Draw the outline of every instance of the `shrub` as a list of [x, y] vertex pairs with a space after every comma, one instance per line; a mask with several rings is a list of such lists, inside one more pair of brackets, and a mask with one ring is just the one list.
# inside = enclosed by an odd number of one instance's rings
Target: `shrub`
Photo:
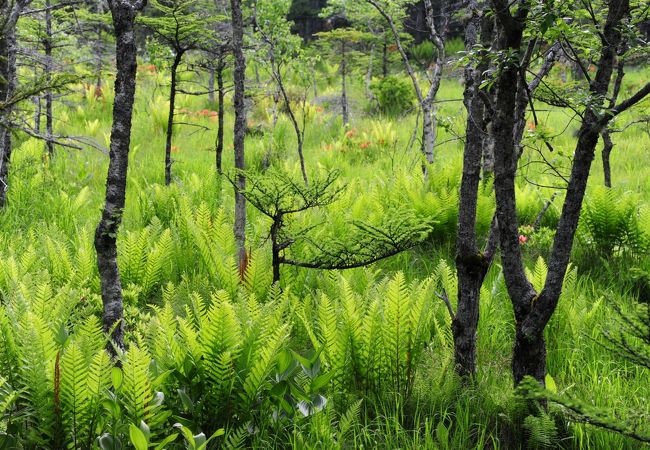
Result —
[[378, 102], [380, 111], [385, 114], [395, 116], [404, 114], [411, 109], [414, 101], [414, 95], [410, 85], [405, 79], [394, 76], [388, 76], [371, 84], [371, 89]]

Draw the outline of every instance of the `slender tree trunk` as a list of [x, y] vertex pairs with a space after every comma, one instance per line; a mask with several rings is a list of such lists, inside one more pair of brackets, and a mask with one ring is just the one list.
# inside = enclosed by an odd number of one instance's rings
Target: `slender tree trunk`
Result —
[[612, 186], [611, 173], [610, 156], [614, 146], [613, 142], [611, 138], [611, 132], [609, 128], [605, 128], [601, 133], [603, 139], [604, 145], [602, 152], [602, 160], [604, 179], [604, 185], [609, 188], [613, 187]]
[[177, 70], [182, 58], [182, 53], [178, 52], [175, 56], [171, 69], [171, 78], [169, 98], [169, 109], [166, 133], [165, 154], [165, 185], [170, 185], [172, 176], [172, 164], [171, 151], [173, 136], [173, 130], [175, 110], [175, 102], [177, 90]]
[[[12, 97], [17, 85], [16, 70], [16, 46], [15, 23], [6, 23], [4, 32], [0, 37], [0, 100], [7, 100]], [[6, 204], [6, 198], [9, 185], [9, 168], [11, 160], [12, 146], [12, 134], [8, 126], [0, 128], [0, 208], [4, 208]], [[8, 108], [2, 112], [8, 122], [12, 110]]]
[[433, 164], [434, 158], [435, 132], [434, 128], [435, 124], [432, 105], [428, 102], [422, 103], [423, 119], [422, 144], [422, 152], [425, 158], [425, 162], [423, 165], [423, 172], [427, 174], [427, 165]]
[[[457, 243], [456, 248], [456, 265], [458, 281], [458, 299], [457, 310], [452, 322], [452, 329], [454, 340], [455, 368], [457, 373], [464, 377], [473, 376], [477, 370], [476, 353], [477, 330], [479, 318], [480, 290], [496, 249], [496, 221], [492, 228], [486, 251], [482, 254], [478, 248], [476, 240], [476, 224], [478, 193], [481, 171], [481, 159], [483, 147], [486, 140], [483, 125], [484, 105], [479, 92], [483, 74], [487, 65], [486, 55], [479, 55], [476, 61], [470, 61], [466, 67], [464, 75], [465, 80], [464, 103], [467, 111], [466, 134], [463, 158], [463, 166], [459, 202]], [[490, 19], [484, 18], [480, 20], [478, 3], [474, 0], [469, 4], [472, 17], [465, 30], [465, 48], [473, 48], [477, 43], [479, 30], [484, 31], [480, 24]]]
[[280, 72], [280, 68], [276, 65], [274, 56], [271, 53], [271, 68], [279, 90], [283, 98], [288, 115], [293, 126], [297, 141], [297, 148], [303, 181], [307, 187], [309, 183], [303, 153], [304, 134], [304, 130], [301, 130], [291, 104], [283, 82], [282, 76]]
[[[45, 15], [45, 30], [46, 36], [44, 41], [45, 57], [45, 79], [47, 84], [51, 83], [52, 77], [52, 21], [51, 4], [50, 0], [46, 0], [45, 5], [46, 10]], [[51, 90], [47, 90], [45, 94], [46, 120], [46, 148], [49, 155], [53, 157], [54, 151], [54, 144], [52, 139], [53, 133], [53, 99]]]
[[[231, 0], [233, 37], [232, 46], [235, 63], [234, 72], [234, 84], [235, 88], [234, 97], [235, 120], [234, 127], [234, 140], [235, 168], [239, 170], [245, 170], [244, 146], [245, 142], [246, 122], [245, 97], [245, 80], [246, 62], [243, 50], [243, 31], [244, 27], [242, 13], [241, 0]], [[246, 201], [240, 191], [244, 190], [246, 186], [246, 179], [243, 173], [237, 173], [237, 185], [235, 189], [235, 211], [234, 232], [238, 255], [238, 264], [240, 275], [244, 275], [246, 268], [247, 256], [245, 247], [246, 207]]]
[[224, 62], [220, 61], [217, 67], [217, 78], [218, 100], [218, 126], [216, 144], [216, 166], [218, 174], [222, 174], [222, 158], [224, 142], [224, 115], [225, 111], [224, 98], [225, 94], [224, 89], [224, 84], [223, 73], [225, 66]]
[[209, 68], [208, 91], [208, 100], [210, 105], [214, 105], [215, 103], [215, 68], [213, 64], [210, 64]]
[[273, 223], [271, 227], [270, 233], [272, 242], [272, 261], [273, 279], [273, 283], [276, 283], [280, 281], [280, 266], [281, 262], [280, 253], [280, 247], [278, 241], [278, 234], [280, 230], [280, 225], [282, 222], [282, 217], [280, 216], [273, 219]]
[[124, 349], [123, 304], [122, 289], [117, 259], [116, 239], [125, 204], [128, 161], [131, 133], [133, 106], [136, 86], [137, 52], [135, 37], [135, 19], [138, 11], [144, 7], [144, 1], [130, 4], [126, 1], [110, 0], [109, 4], [111, 9], [116, 39], [116, 62], [117, 70], [115, 84], [115, 96], [113, 108], [113, 122], [110, 141], [109, 166], [107, 176], [105, 202], [101, 219], [95, 231], [95, 243], [102, 295], [103, 307], [103, 323], [104, 331], [111, 334], [112, 345], [108, 344], [108, 351], [115, 356], [117, 349]]
[[382, 74], [384, 78], [388, 76], [388, 37], [386, 33], [384, 36], [384, 40], [382, 46]]
[[344, 41], [341, 41], [341, 75], [342, 83], [341, 100], [341, 104], [343, 123], [344, 126], [349, 123], [349, 115], [347, 93], [347, 64], [346, 45]]
[[365, 89], [366, 97], [372, 101], [374, 100], [374, 96], [371, 89], [371, 85], [373, 73], [374, 58], [375, 48], [375, 44], [372, 44], [370, 50], [368, 67], [366, 72], [365, 81]]
[[34, 115], [33, 119], [34, 123], [34, 130], [38, 133], [40, 133], [41, 127], [41, 113], [42, 115], [41, 106], [41, 97], [40, 95], [36, 95], [33, 99], [35, 109], [34, 111]]

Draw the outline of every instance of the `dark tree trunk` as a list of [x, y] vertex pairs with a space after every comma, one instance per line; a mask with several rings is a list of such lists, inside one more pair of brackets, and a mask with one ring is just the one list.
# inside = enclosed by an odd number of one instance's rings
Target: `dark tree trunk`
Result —
[[40, 133], [41, 127], [41, 113], [42, 115], [41, 108], [41, 97], [40, 95], [36, 95], [33, 100], [35, 109], [34, 114], [34, 130], [38, 133]]
[[347, 79], [347, 64], [346, 45], [343, 40], [341, 43], [341, 77], [342, 81], [341, 102], [341, 106], [343, 122], [344, 127], [349, 123], [349, 115], [347, 93]]
[[[46, 10], [45, 15], [45, 31], [46, 35], [44, 40], [45, 58], [45, 81], [49, 84], [52, 79], [52, 21], [51, 4], [49, 0], [46, 0], [45, 5]], [[52, 139], [53, 133], [53, 99], [51, 90], [47, 90], [45, 93], [46, 137], [46, 150], [51, 157], [54, 153], [54, 144]]]
[[170, 185], [172, 176], [171, 171], [173, 162], [171, 156], [171, 152], [173, 136], [173, 130], [175, 110], [175, 101], [177, 90], [177, 71], [183, 55], [183, 52], [177, 52], [171, 67], [171, 78], [169, 98], [169, 110], [166, 133], [165, 154], [165, 184]]
[[[482, 55], [478, 55], [478, 60], [470, 61], [466, 67], [464, 75], [465, 80], [464, 103], [468, 114], [466, 124], [466, 135], [463, 160], [463, 169], [460, 192], [458, 220], [458, 232], [456, 254], [456, 264], [458, 280], [458, 303], [457, 310], [452, 322], [452, 329], [454, 340], [455, 368], [458, 374], [464, 377], [471, 376], [476, 372], [476, 345], [479, 314], [480, 290], [489, 267], [494, 249], [489, 250], [489, 254], [483, 254], [479, 251], [476, 240], [476, 223], [478, 192], [481, 172], [481, 158], [485, 132], [483, 125], [484, 105], [479, 92], [483, 74], [487, 65], [487, 59]], [[481, 20], [477, 2], [473, 1], [470, 5], [472, 17], [466, 28], [465, 35], [465, 48], [473, 48], [477, 43]]]
[[224, 89], [224, 84], [223, 73], [225, 66], [224, 62], [220, 60], [216, 74], [217, 78], [218, 100], [218, 126], [216, 144], [216, 168], [218, 173], [222, 174], [222, 160], [224, 141], [224, 111], [225, 113], [224, 98], [225, 94]]
[[294, 112], [289, 98], [285, 88], [280, 69], [275, 62], [273, 54], [271, 57], [271, 66], [273, 74], [285, 104], [286, 109], [295, 132], [297, 143], [297, 148], [303, 181], [307, 187], [309, 183], [303, 153], [304, 133], [304, 129], [301, 130]]
[[210, 64], [209, 68], [208, 91], [208, 99], [210, 106], [214, 105], [215, 101], [215, 68], [213, 64]]
[[133, 3], [126, 0], [111, 0], [109, 3], [112, 15], [116, 41], [116, 62], [117, 70], [115, 84], [115, 98], [113, 108], [113, 122], [110, 141], [109, 166], [107, 176], [105, 202], [101, 219], [96, 229], [95, 240], [103, 303], [103, 325], [104, 331], [111, 334], [112, 345], [108, 344], [108, 351], [115, 356], [117, 349], [124, 348], [123, 307], [122, 289], [117, 259], [116, 239], [125, 204], [128, 158], [130, 144], [133, 106], [136, 86], [137, 50], [135, 38], [135, 19], [138, 11], [144, 7], [144, 0]]
[[[16, 40], [15, 29], [18, 13], [15, 13], [16, 17], [15, 21], [5, 23], [4, 33], [0, 35], [0, 101], [7, 100], [11, 98], [16, 88], [17, 81], [16, 76]], [[11, 160], [12, 146], [12, 133], [8, 126], [0, 128], [0, 208], [4, 208], [6, 204], [7, 191], [9, 186], [9, 168]], [[12, 108], [7, 108], [1, 112], [8, 123]]]
[[384, 38], [382, 52], [382, 74], [384, 78], [388, 76], [388, 37], [385, 33]]
[[610, 158], [614, 145], [611, 136], [611, 132], [609, 128], [605, 128], [601, 133], [603, 139], [604, 145], [602, 152], [602, 160], [604, 179], [604, 185], [609, 188], [613, 187], [612, 186], [611, 171]]
[[273, 218], [273, 223], [271, 227], [270, 232], [272, 243], [272, 261], [273, 279], [273, 283], [280, 282], [280, 267], [281, 263], [280, 250], [280, 246], [278, 242], [278, 235], [281, 227], [282, 221], [282, 216], [277, 216]]
[[[544, 330], [557, 306], [568, 264], [596, 146], [599, 134], [613, 116], [639, 101], [650, 92], [650, 82], [621, 108], [610, 108], [610, 114], [602, 118], [599, 110], [607, 94], [612, 75], [616, 52], [622, 40], [620, 24], [629, 13], [629, 0], [610, 2], [601, 39], [602, 47], [595, 77], [590, 84], [591, 98], [600, 99], [601, 105], [591, 105], [586, 108], [579, 133], [565, 199], [554, 240], [544, 287], [539, 296], [526, 277], [518, 237], [515, 195], [515, 180], [517, 151], [514, 140], [516, 101], [516, 94], [512, 88], [517, 82], [517, 64], [504, 62], [497, 80], [493, 129], [495, 141], [495, 187], [501, 251], [504, 277], [515, 315], [516, 330], [512, 364], [513, 381], [518, 384], [525, 376], [532, 376], [543, 385], [545, 378], [546, 353], [544, 339]], [[492, 0], [499, 28], [498, 50], [516, 51], [520, 49], [527, 10], [519, 9], [513, 17], [505, 0]]]
[[[246, 62], [243, 50], [243, 21], [241, 0], [231, 0], [232, 21], [233, 35], [232, 46], [235, 64], [234, 71], [234, 107], [235, 111], [234, 138], [235, 169], [245, 170], [244, 146], [245, 142], [246, 122], [245, 97], [245, 80]], [[246, 200], [240, 191], [244, 190], [246, 186], [246, 179], [243, 173], [237, 173], [237, 185], [235, 189], [235, 210], [234, 233], [238, 254], [238, 266], [241, 276], [245, 274], [247, 258], [245, 246], [246, 208]]]
[[546, 373], [546, 362], [547, 358], [546, 351], [546, 346], [543, 332], [537, 336], [534, 336], [530, 339], [523, 338], [521, 332], [521, 325], [517, 323], [512, 359], [512, 368], [513, 380], [516, 386], [522, 381], [525, 376], [531, 376], [541, 383], [545, 383]]

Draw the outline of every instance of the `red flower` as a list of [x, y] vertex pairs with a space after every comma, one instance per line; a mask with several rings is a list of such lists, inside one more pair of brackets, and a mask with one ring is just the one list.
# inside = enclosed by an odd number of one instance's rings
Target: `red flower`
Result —
[[528, 240], [528, 237], [527, 237], [523, 235], [519, 235], [519, 241], [520, 245], [524, 245]]

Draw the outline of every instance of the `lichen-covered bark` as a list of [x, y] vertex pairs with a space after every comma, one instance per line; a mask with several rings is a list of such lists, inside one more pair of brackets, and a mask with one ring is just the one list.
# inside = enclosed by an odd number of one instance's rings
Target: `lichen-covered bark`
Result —
[[[27, 0], [17, 0], [19, 1], [0, 4], [0, 12], [2, 16], [0, 26], [0, 101], [6, 101], [12, 97], [17, 86], [16, 65], [16, 53], [17, 49], [16, 36], [16, 24], [24, 7], [31, 2]], [[0, 120], [5, 124], [0, 129], [0, 209], [5, 207], [9, 183], [9, 173], [12, 150], [12, 136], [9, 125], [13, 108], [4, 108], [1, 112], [2, 116]]]
[[[244, 100], [245, 96], [245, 78], [246, 62], [243, 50], [243, 26], [242, 6], [240, 0], [231, 0], [232, 28], [233, 37], [232, 44], [235, 64], [234, 71], [234, 107], [235, 111], [234, 138], [235, 168], [241, 170], [245, 170], [244, 146], [246, 127], [246, 113]], [[237, 185], [235, 189], [235, 211], [234, 232], [238, 255], [238, 265], [241, 275], [245, 270], [245, 264], [247, 259], [245, 246], [246, 208], [246, 201], [241, 192], [246, 188], [246, 178], [240, 172], [237, 176]]]
[[137, 52], [134, 29], [137, 12], [144, 7], [145, 1], [131, 2], [127, 0], [110, 0], [109, 5], [111, 10], [116, 40], [116, 63], [115, 98], [113, 106], [113, 121], [110, 140], [109, 165], [107, 176], [105, 202], [101, 219], [95, 231], [95, 246], [101, 286], [103, 306], [103, 325], [104, 331], [111, 334], [112, 345], [107, 346], [110, 353], [115, 354], [116, 349], [124, 348], [123, 309], [122, 289], [117, 259], [116, 239], [125, 204], [126, 187], [133, 107], [136, 85]]

